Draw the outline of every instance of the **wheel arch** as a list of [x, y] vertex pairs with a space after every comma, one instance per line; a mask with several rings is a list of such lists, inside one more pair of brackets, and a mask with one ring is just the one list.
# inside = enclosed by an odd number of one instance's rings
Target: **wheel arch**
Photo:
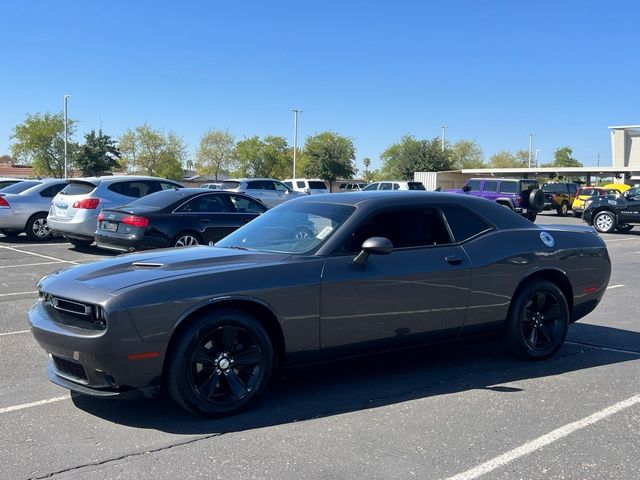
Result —
[[284, 335], [278, 318], [271, 308], [264, 303], [254, 298], [239, 297], [233, 298], [226, 297], [222, 299], [218, 299], [210, 301], [205, 304], [200, 304], [188, 311], [180, 317], [171, 334], [167, 347], [163, 367], [164, 373], [167, 362], [170, 357], [170, 353], [175, 347], [175, 343], [182, 333], [194, 320], [215, 310], [228, 308], [238, 310], [253, 316], [265, 329], [271, 340], [275, 351], [276, 371], [280, 369], [284, 361], [285, 349]]
[[607, 211], [613, 215], [615, 219], [615, 223], [617, 224], [618, 220], [618, 216], [615, 210], [608, 206], [603, 205], [596, 208], [591, 215], [591, 220], [590, 224], [593, 225], [595, 217], [595, 216], [603, 211]]
[[[558, 286], [564, 295], [568, 305], [570, 318], [573, 316], [573, 308], [574, 304], [573, 297], [573, 289], [566, 273], [558, 269], [552, 269], [550, 268], [533, 272], [521, 279], [518, 285], [512, 295], [512, 299], [516, 297], [523, 288], [532, 281], [539, 280], [543, 280], [551, 282]], [[508, 311], [510, 315], [513, 304], [512, 301]]]

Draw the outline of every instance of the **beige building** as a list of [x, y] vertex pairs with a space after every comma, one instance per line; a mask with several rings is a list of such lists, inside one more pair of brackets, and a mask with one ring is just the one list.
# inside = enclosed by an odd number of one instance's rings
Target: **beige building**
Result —
[[610, 126], [611, 138], [612, 167], [629, 167], [635, 170], [640, 170], [640, 125], [630, 125], [628, 126]]

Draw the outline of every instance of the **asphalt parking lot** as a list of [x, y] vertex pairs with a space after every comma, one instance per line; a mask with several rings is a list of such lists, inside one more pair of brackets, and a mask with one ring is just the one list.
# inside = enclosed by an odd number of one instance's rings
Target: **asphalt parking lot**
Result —
[[[640, 227], [627, 234], [604, 235], [614, 265], [607, 293], [598, 309], [570, 328], [567, 342], [558, 355], [546, 362], [528, 363], [513, 359], [497, 342], [457, 346], [449, 349], [422, 349], [309, 368], [273, 385], [263, 400], [247, 413], [218, 421], [192, 417], [166, 401], [103, 400], [74, 395], [48, 382], [45, 372], [47, 357], [28, 332], [26, 313], [36, 296], [35, 282], [46, 274], [65, 267], [109, 257], [112, 253], [91, 248], [80, 250], [59, 240], [37, 245], [22, 237], [9, 239], [0, 234], [0, 350], [3, 366], [0, 376], [0, 479], [53, 478], [57, 479], [168, 478], [276, 478], [571, 479], [640, 479], [640, 336], [637, 301], [640, 249]], [[582, 224], [581, 220], [544, 213], [538, 217], [537, 224], [563, 223]]]

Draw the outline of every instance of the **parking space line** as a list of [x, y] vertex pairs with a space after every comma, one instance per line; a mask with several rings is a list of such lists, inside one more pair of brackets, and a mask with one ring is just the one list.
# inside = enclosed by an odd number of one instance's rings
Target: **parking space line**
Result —
[[31, 331], [29, 330], [20, 330], [22, 331], [18, 331], [10, 332], [0, 333], [0, 336], [6, 336], [19, 334], [28, 333]]
[[43, 405], [47, 404], [62, 401], [71, 398], [67, 395], [68, 396], [55, 397], [44, 400], [28, 403], [7, 407], [0, 408], [0, 414], [2, 414], [24, 409]]
[[589, 416], [561, 427], [494, 458], [473, 468], [461, 473], [448, 478], [447, 480], [472, 480], [503, 466], [519, 458], [529, 454], [563, 438], [578, 430], [582, 429], [639, 403], [640, 403], [640, 394], [637, 395], [612, 405]]
[[609, 286], [608, 285], [607, 290], [612, 289], [619, 288], [627, 286], [623, 284], [617, 284], [619, 285], [615, 285]]
[[75, 264], [75, 265], [79, 264], [78, 262], [67, 260], [57, 258], [28, 251], [2, 245], [0, 245], [0, 248], [2, 248], [14, 251], [19, 253], [23, 253], [43, 258], [60, 262], [67, 263]]
[[60, 263], [64, 263], [60, 261], [51, 261], [49, 262], [43, 262], [27, 264], [9, 265], [0, 266], [0, 269], [13, 268], [28, 267], [35, 266], [48, 265]]
[[38, 293], [38, 291], [28, 291], [24, 292], [20, 292], [4, 293], [0, 293], [0, 297], [13, 296], [17, 295], [32, 294]]

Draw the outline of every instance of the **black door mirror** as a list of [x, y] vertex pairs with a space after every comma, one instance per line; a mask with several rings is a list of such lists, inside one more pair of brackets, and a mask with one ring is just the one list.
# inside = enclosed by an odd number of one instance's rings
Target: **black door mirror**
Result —
[[467, 185], [465, 185], [462, 189], [464, 193], [471, 191], [471, 186]]
[[370, 254], [390, 254], [393, 250], [393, 245], [391, 241], [384, 237], [371, 237], [363, 242], [361, 252], [354, 258], [353, 263], [362, 265], [365, 264]]

